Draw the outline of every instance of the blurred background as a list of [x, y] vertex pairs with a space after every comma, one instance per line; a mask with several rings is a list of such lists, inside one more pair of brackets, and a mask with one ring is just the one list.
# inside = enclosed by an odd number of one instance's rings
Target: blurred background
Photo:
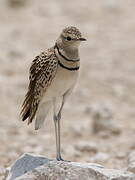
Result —
[[80, 49], [81, 63], [81, 71], [77, 86], [74, 92], [66, 104], [64, 109], [61, 123], [62, 129], [62, 152], [63, 158], [71, 161], [100, 163], [109, 168], [121, 168], [126, 167], [128, 154], [135, 149], [135, 1], [131, 0], [73, 0], [61, 0], [57, 1], [53, 0], [1, 0], [0, 5], [0, 167], [7, 167], [18, 157], [25, 152], [30, 152], [43, 155], [50, 158], [55, 158], [55, 138], [53, 121], [50, 114], [48, 117], [42, 129], [38, 131], [34, 131], [34, 125], [27, 126], [27, 124], [19, 119], [20, 108], [26, 92], [28, 84], [29, 67], [34, 57], [49, 47], [53, 46], [62, 29], [66, 26], [72, 25], [78, 27], [87, 41], [81, 45]]

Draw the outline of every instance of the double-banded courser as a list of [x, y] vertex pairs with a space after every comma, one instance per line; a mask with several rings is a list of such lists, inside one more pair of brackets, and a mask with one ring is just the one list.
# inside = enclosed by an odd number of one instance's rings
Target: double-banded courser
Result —
[[35, 57], [30, 68], [30, 74], [29, 78], [30, 80], [27, 93], [24, 101], [22, 107], [21, 115], [23, 121], [27, 119], [29, 125], [35, 117], [35, 130], [38, 130], [42, 126], [45, 119], [52, 106], [53, 108], [53, 117], [55, 126], [56, 140], [56, 146], [57, 154], [56, 156], [57, 160], [62, 160], [60, 150], [60, 125], [61, 113], [65, 102], [67, 98], [72, 91], [76, 83], [79, 71], [80, 66], [79, 47], [81, 41], [85, 41], [86, 39], [82, 37], [80, 31], [75, 27], [71, 26], [64, 29], [56, 41], [55, 45], [51, 48], [43, 52], [38, 56]]

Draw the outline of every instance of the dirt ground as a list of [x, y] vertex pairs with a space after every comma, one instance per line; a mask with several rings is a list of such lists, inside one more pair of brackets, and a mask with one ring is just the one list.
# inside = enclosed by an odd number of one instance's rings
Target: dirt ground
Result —
[[[61, 123], [62, 129], [62, 150], [63, 158], [68, 160], [82, 162], [94, 162], [99, 163], [109, 168], [123, 168], [127, 167], [127, 158], [129, 153], [135, 150], [135, 0], [103, 0], [99, 1], [91, 0], [58, 1], [52, 0], [47, 1], [43, 0], [1, 0], [0, 5], [0, 167], [8, 167], [17, 158], [25, 152], [30, 152], [43, 155], [50, 158], [55, 158], [55, 146], [54, 125], [50, 114], [42, 129], [38, 131], [34, 131], [34, 124], [28, 126], [20, 120], [19, 115], [21, 104], [28, 87], [28, 71], [30, 64], [34, 57], [47, 48], [53, 45], [61, 30], [66, 26], [73, 25], [79, 28], [83, 34], [87, 38], [87, 42], [83, 43], [80, 48], [81, 64], [81, 71], [77, 86], [74, 92], [67, 102], [64, 109]], [[96, 108], [96, 113], [104, 111], [104, 107], [110, 114], [111, 118], [103, 114], [103, 118], [111, 119], [113, 126], [119, 129], [119, 133], [111, 133], [105, 130], [93, 132], [93, 126], [95, 119], [93, 115]]]

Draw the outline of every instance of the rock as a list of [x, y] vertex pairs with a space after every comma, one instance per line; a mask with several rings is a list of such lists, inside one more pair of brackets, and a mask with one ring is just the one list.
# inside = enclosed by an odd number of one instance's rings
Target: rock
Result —
[[68, 154], [70, 158], [71, 157], [81, 157], [81, 152], [76, 149], [75, 146], [70, 146], [72, 145], [68, 146], [68, 148], [64, 148], [63, 150], [64, 154]]
[[106, 106], [104, 105], [100, 106], [102, 105], [97, 105], [96, 108], [93, 109], [93, 132], [95, 133], [99, 133], [107, 131], [113, 134], [120, 134], [120, 129], [119, 127], [115, 125], [115, 123], [113, 119], [113, 112], [112, 114], [111, 109], [110, 109]]
[[18, 8], [23, 7], [26, 3], [28, 1], [24, 0], [8, 0], [8, 3], [11, 8]]
[[128, 166], [127, 170], [132, 172], [135, 173], [135, 151], [133, 151], [133, 152], [129, 154], [128, 159]]
[[120, 159], [124, 159], [126, 157], [126, 153], [124, 152], [116, 152], [116, 158]]
[[118, 5], [118, 1], [116, 0], [104, 0], [104, 4], [103, 4], [105, 8], [109, 9], [110, 10], [118, 10], [119, 6]]
[[93, 142], [89, 142], [84, 141], [80, 142], [77, 144], [75, 146], [76, 149], [82, 152], [91, 152], [96, 153], [98, 150], [97, 144]]
[[110, 137], [110, 132], [108, 131], [100, 131], [99, 133], [98, 131], [98, 136], [104, 139], [106, 139]]
[[73, 132], [74, 136], [78, 136], [76, 137], [82, 136], [82, 130], [85, 130], [82, 124], [77, 124], [73, 126], [71, 126], [71, 132]]
[[44, 157], [31, 155], [32, 154], [25, 154], [22, 156], [12, 165], [11, 170], [7, 179], [8, 180], [38, 180], [83, 180], [115, 180], [134, 180], [135, 178], [135, 174], [132, 173], [124, 170], [111, 169], [107, 169], [102, 166], [97, 164], [87, 163], [68, 162], [62, 161], [50, 160]]
[[6, 178], [9, 172], [9, 169], [3, 168], [5, 167], [0, 167], [0, 179], [3, 180]]
[[89, 159], [93, 162], [100, 163], [106, 162], [109, 158], [109, 155], [105, 153], [101, 152], [99, 152], [94, 156]]
[[74, 137], [80, 137], [84, 135], [84, 131], [85, 132], [89, 131], [89, 119], [85, 119], [85, 123], [84, 121], [77, 123], [72, 123], [70, 126], [71, 132], [72, 132]]
[[27, 154], [27, 153], [23, 155], [11, 166], [11, 170], [10, 171], [7, 179], [12, 180], [21, 175], [25, 174], [27, 172], [32, 170], [33, 169], [46, 163], [49, 161], [48, 159], [42, 156], [38, 156], [31, 154]]

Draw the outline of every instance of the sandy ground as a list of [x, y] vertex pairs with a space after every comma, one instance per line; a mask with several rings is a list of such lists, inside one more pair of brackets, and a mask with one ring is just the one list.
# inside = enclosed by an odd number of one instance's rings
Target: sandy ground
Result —
[[[64, 109], [62, 119], [62, 150], [63, 158], [73, 161], [84, 162], [96, 162], [110, 168], [123, 168], [127, 166], [127, 157], [129, 153], [135, 149], [135, 0], [104, 0], [100, 1], [90, 0], [59, 1], [51, 0], [47, 1], [43, 0], [1, 0], [0, 5], [0, 167], [8, 167], [16, 158], [25, 152], [31, 152], [44, 155], [50, 158], [55, 158], [55, 142], [53, 119], [49, 115], [44, 126], [40, 131], [34, 131], [34, 125], [28, 126], [19, 119], [19, 114], [22, 101], [27, 90], [28, 80], [28, 70], [31, 62], [35, 56], [45, 49], [53, 45], [60, 32], [65, 26], [74, 25], [78, 27], [87, 39], [87, 42], [83, 43], [80, 49], [81, 61], [81, 71], [77, 86], [74, 93], [69, 99]], [[95, 120], [93, 114], [98, 111], [104, 111], [104, 107], [110, 114], [111, 118], [103, 114], [103, 118], [111, 119], [114, 127], [119, 128], [119, 133], [112, 133], [104, 131], [93, 133], [93, 124]]]

